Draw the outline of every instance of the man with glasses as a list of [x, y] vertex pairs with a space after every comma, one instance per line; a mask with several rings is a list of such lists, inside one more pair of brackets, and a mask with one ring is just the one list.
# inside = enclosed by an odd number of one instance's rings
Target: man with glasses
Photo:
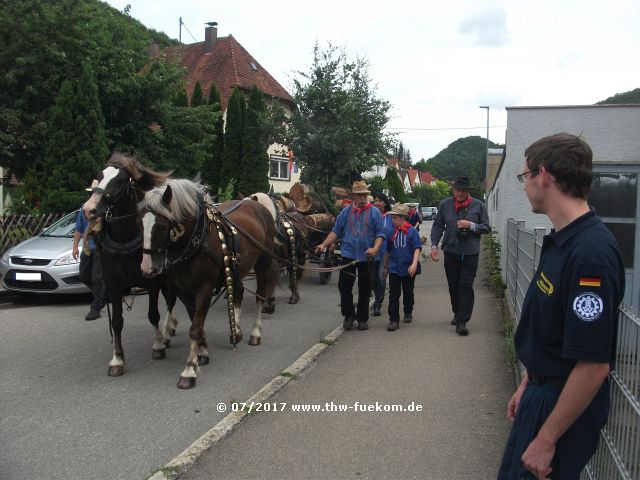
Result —
[[449, 289], [450, 299], [454, 316], [451, 323], [456, 326], [456, 333], [461, 336], [469, 335], [467, 324], [471, 317], [474, 304], [474, 293], [473, 286], [478, 266], [481, 235], [489, 233], [490, 229], [488, 216], [485, 206], [481, 201], [470, 196], [471, 185], [468, 177], [460, 177], [452, 184], [453, 196], [441, 202], [431, 230], [431, 257], [433, 261], [438, 261], [438, 245], [444, 233], [442, 248], [444, 252], [444, 266]]
[[544, 238], [539, 265], [526, 294], [514, 341], [518, 358], [527, 369], [516, 391], [508, 403], [507, 416], [513, 423], [497, 479], [547, 478], [578, 479], [582, 470], [597, 448], [600, 431], [607, 419], [609, 408], [609, 371], [614, 367], [618, 306], [624, 295], [624, 268], [616, 240], [586, 202], [592, 179], [592, 149], [582, 138], [564, 132], [537, 140], [526, 149], [523, 172], [516, 177], [522, 183], [533, 212], [547, 215], [555, 228]]

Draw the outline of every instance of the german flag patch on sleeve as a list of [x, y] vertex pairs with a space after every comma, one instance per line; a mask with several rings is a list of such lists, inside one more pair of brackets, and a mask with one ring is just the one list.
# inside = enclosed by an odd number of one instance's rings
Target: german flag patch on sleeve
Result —
[[579, 280], [579, 286], [584, 287], [601, 287], [601, 280], [600, 278], [588, 277], [580, 277]]

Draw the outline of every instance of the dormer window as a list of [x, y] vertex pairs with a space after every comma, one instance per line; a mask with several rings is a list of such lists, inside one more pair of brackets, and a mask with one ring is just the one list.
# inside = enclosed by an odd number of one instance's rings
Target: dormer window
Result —
[[257, 65], [253, 62], [250, 63], [252, 69], [255, 71], [259, 70], [258, 69]]

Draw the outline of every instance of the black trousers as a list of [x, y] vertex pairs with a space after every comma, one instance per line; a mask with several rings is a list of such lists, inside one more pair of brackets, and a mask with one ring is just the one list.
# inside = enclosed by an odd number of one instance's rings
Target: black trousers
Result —
[[84, 251], [81, 251], [80, 258], [79, 279], [92, 290], [92, 299], [91, 310], [100, 311], [105, 304], [105, 290], [104, 285], [101, 259], [99, 254], [93, 251], [90, 256], [85, 255]]
[[465, 323], [469, 321], [472, 314], [474, 303], [474, 293], [473, 286], [478, 266], [479, 255], [461, 255], [445, 252], [444, 255], [444, 265], [453, 313], [458, 321]]
[[399, 322], [399, 300], [402, 289], [403, 303], [403, 313], [406, 315], [411, 315], [413, 310], [414, 302], [414, 292], [415, 276], [401, 276], [391, 273], [389, 275], [389, 288], [390, 286], [388, 312], [390, 322]]
[[[359, 262], [354, 265], [340, 270], [338, 285], [341, 302], [341, 314], [345, 317], [351, 316], [359, 322], [367, 322], [369, 317], [369, 302], [372, 291], [371, 275], [370, 275], [368, 262]], [[356, 278], [356, 272], [358, 283], [358, 294], [357, 313], [354, 312], [353, 293], [353, 288]], [[354, 260], [342, 257], [342, 265], [352, 262]], [[374, 275], [377, 270], [377, 262], [373, 262], [372, 269]]]

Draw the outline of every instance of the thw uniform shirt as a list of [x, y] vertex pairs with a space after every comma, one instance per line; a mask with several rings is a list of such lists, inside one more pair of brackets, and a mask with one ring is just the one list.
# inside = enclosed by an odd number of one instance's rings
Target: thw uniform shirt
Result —
[[518, 357], [528, 370], [545, 377], [567, 378], [578, 360], [609, 363], [614, 366], [617, 329], [617, 309], [623, 297], [625, 285], [624, 268], [616, 240], [594, 211], [590, 211], [559, 231], [555, 231], [544, 237], [540, 262], [524, 300], [521, 317], [514, 340]]

